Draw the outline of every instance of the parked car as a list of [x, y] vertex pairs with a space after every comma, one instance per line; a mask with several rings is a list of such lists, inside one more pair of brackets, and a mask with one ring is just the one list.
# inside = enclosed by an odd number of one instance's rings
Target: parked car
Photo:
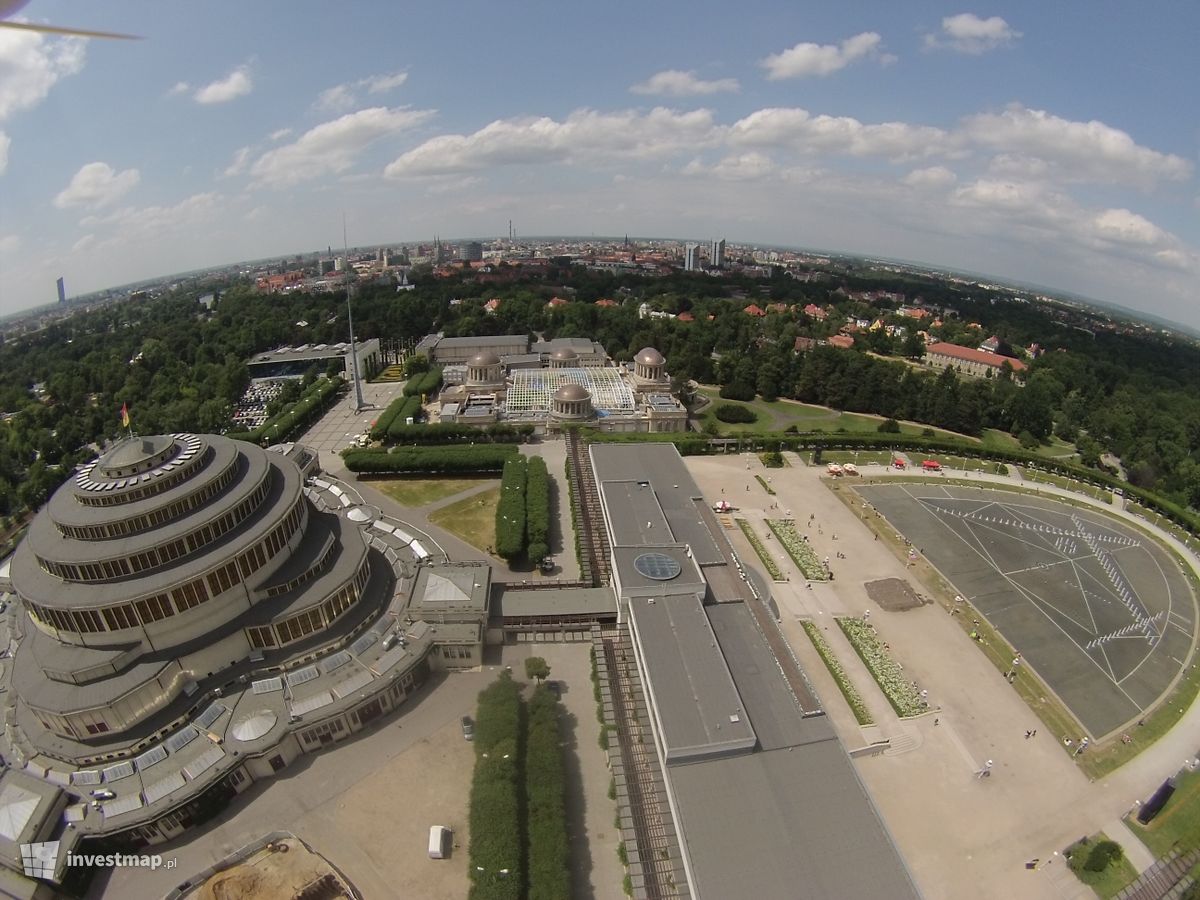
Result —
[[95, 789], [90, 792], [92, 797], [97, 800], [109, 800], [113, 799], [117, 796], [113, 791], [106, 789]]
[[474, 737], [474, 725], [472, 719], [468, 716], [462, 716], [461, 723], [462, 731], [464, 738], [468, 741], [473, 741]]

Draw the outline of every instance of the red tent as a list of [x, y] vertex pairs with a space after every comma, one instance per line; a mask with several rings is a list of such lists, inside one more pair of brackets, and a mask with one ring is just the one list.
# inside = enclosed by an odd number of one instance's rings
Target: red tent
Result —
[[923, 461], [922, 465], [925, 470], [938, 471], [942, 469], [940, 462], [932, 459], [928, 459]]

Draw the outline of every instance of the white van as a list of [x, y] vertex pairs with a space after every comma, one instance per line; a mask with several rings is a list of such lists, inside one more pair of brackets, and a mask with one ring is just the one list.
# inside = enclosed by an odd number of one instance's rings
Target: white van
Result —
[[445, 826], [435, 825], [430, 827], [428, 851], [429, 859], [444, 859], [448, 851], [452, 834], [451, 829]]

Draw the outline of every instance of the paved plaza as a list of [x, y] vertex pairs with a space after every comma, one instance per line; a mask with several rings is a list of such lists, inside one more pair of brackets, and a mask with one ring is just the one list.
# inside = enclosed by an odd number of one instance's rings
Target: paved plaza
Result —
[[[766, 547], [790, 580], [770, 585], [782, 616], [781, 625], [831, 718], [925, 896], [931, 900], [964, 898], [1089, 898], [1094, 895], [1067, 870], [1060, 852], [1082, 835], [1102, 830], [1121, 842], [1137, 869], [1148, 867], [1151, 856], [1119, 820], [1194, 755], [1200, 743], [1200, 710], [1193, 708], [1178, 727], [1130, 763], [1092, 784], [1061, 747], [1063, 736], [1042, 732], [1030, 740], [1024, 734], [1042, 724], [940, 603], [890, 613], [871, 601], [864, 584], [886, 578], [906, 579], [920, 595], [932, 592], [874, 531], [884, 522], [848, 505], [824, 483], [824, 468], [806, 467], [795, 454], [787, 454], [791, 468], [766, 470], [752, 454], [687, 458], [688, 467], [709, 500], [731, 499], [760, 535], [766, 534], [763, 519], [792, 514], [820, 556], [830, 556], [835, 580], [808, 585], [775, 540]], [[916, 719], [900, 721], [831, 617], [863, 614], [865, 610], [907, 675], [929, 692], [932, 712]], [[815, 621], [872, 713], [875, 725], [860, 728], [798, 622], [801, 618]], [[726, 531], [743, 560], [758, 564], [753, 550], [737, 528]], [[979, 780], [975, 773], [991, 758], [993, 777]], [[772, 497], [753, 476], [771, 477]]]

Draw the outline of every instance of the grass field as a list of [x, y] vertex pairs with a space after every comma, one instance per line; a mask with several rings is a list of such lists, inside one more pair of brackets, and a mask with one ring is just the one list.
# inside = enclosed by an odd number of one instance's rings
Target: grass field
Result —
[[1122, 889], [1133, 882], [1139, 876], [1136, 870], [1125, 856], [1109, 864], [1102, 872], [1092, 872], [1083, 868], [1083, 864], [1087, 857], [1089, 849], [1095, 842], [1109, 839], [1101, 832], [1078, 843], [1071, 848], [1068, 863], [1071, 870], [1084, 884], [1092, 888], [1102, 900], [1113, 897]]
[[[714, 423], [721, 434], [781, 432], [794, 425], [800, 431], [842, 432], [851, 433], [875, 433], [883, 417], [844, 412], [784, 399], [768, 402], [758, 399], [747, 402], [721, 399], [717, 388], [701, 387], [698, 391], [713, 402], [699, 417], [702, 424]], [[715, 407], [722, 404], [732, 404], [750, 409], [757, 417], [756, 422], [747, 424], [730, 424], [719, 421], [714, 414]], [[901, 423], [901, 433], [909, 435], [921, 435], [927, 426], [905, 423]], [[957, 438], [961, 436], [939, 429], [930, 429], [939, 437]]]
[[[1051, 436], [1049, 444], [1039, 446], [1032, 451], [1038, 455], [1050, 458], [1068, 460], [1078, 455], [1074, 444], [1066, 442], [1055, 436]], [[985, 448], [1000, 450], [1011, 450], [1022, 449], [1018, 440], [1012, 434], [994, 429], [985, 429], [982, 436], [981, 443]]]
[[1129, 827], [1143, 842], [1156, 857], [1164, 856], [1174, 848], [1184, 852], [1200, 846], [1200, 771], [1183, 772], [1175, 781], [1176, 790], [1163, 809], [1146, 827], [1138, 823], [1134, 814], [1125, 819]]
[[471, 496], [437, 510], [428, 517], [430, 522], [457, 536], [482, 551], [489, 552], [495, 543], [495, 525], [496, 511], [501, 489], [497, 487]]
[[432, 478], [398, 479], [382, 481], [372, 481], [372, 486], [404, 506], [419, 507], [451, 496], [488, 481], [496, 482], [495, 478]]

